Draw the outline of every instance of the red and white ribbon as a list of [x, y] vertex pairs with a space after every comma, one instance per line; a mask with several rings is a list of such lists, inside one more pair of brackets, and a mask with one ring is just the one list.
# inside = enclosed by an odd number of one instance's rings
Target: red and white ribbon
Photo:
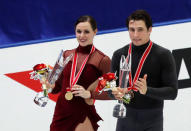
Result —
[[[132, 90], [137, 91], [138, 91], [138, 89], [134, 87], [134, 83], [136, 82], [139, 77], [141, 71], [144, 63], [148, 55], [149, 54], [153, 44], [151, 40], [149, 44], [149, 45], [146, 49], [142, 56], [140, 61], [139, 62], [135, 75], [133, 81], [132, 79], [132, 75], [130, 70], [129, 77], [129, 86], [131, 87], [128, 87], [128, 91]], [[129, 46], [128, 55], [126, 59], [127, 62], [131, 64], [131, 60], [130, 62], [131, 59], [128, 58], [131, 57], [132, 53], [132, 42]]]

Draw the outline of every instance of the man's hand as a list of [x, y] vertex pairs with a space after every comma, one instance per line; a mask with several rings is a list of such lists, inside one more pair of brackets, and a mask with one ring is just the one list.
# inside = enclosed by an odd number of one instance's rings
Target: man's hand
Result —
[[123, 95], [124, 96], [127, 89], [128, 88], [124, 88], [124, 89], [119, 87], [116, 87], [112, 88], [112, 93], [117, 100], [122, 100]]
[[143, 78], [139, 78], [134, 84], [135, 84], [135, 88], [137, 88], [140, 93], [141, 94], [145, 95], [147, 91], [147, 84], [146, 80], [147, 78], [147, 74], [145, 74]]

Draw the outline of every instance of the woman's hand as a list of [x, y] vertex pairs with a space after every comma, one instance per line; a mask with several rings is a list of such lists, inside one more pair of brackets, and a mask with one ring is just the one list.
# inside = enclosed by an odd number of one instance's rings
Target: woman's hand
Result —
[[47, 89], [51, 89], [49, 88], [53, 89], [55, 86], [55, 84], [50, 84], [46, 78], [44, 78], [40, 80], [40, 82], [41, 84], [46, 86]]
[[74, 94], [74, 96], [79, 96], [85, 99], [87, 99], [91, 97], [90, 91], [84, 89], [84, 87], [76, 84], [76, 85], [73, 86], [71, 90], [72, 90], [72, 94]]

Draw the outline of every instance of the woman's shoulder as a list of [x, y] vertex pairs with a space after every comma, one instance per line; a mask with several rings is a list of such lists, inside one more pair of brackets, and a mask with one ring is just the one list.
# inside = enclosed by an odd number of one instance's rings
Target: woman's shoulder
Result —
[[101, 51], [97, 49], [95, 51], [91, 56], [88, 63], [95, 66], [95, 67], [103, 73], [109, 72], [110, 68], [111, 61], [110, 57], [106, 55], [106, 54]]
[[100, 63], [105, 63], [106, 64], [111, 62], [111, 61], [110, 57], [105, 54], [101, 51], [96, 48], [96, 49], [92, 55], [90, 56], [89, 63], [92, 63], [90, 64], [97, 66], [95, 67], [99, 67]]
[[98, 49], [96, 48], [94, 55], [96, 57], [101, 58], [110, 59], [109, 56], [104, 53]]
[[95, 52], [99, 55], [104, 57], [105, 56], [107, 55], [105, 54], [100, 50], [96, 48]]
[[71, 49], [69, 50], [65, 50], [63, 54], [64, 57], [66, 57], [74, 53], [75, 51], [75, 49]]

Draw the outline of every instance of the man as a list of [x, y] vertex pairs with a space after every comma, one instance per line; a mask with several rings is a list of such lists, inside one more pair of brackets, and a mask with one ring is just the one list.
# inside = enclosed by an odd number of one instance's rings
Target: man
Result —
[[[117, 124], [116, 131], [163, 131], [163, 108], [164, 100], [172, 100], [176, 98], [177, 94], [177, 80], [175, 64], [173, 57], [170, 51], [156, 44], [150, 40], [150, 35], [152, 31], [152, 21], [150, 15], [146, 11], [142, 10], [137, 10], [128, 17], [126, 24], [129, 31], [129, 35], [132, 42], [113, 53], [111, 68], [112, 72], [119, 72], [120, 68], [120, 60], [122, 55], [127, 56], [131, 56], [131, 64], [130, 79], [126, 89], [118, 88], [119, 89], [112, 92], [116, 99], [121, 100], [122, 95], [125, 93], [130, 93], [132, 97], [129, 104], [125, 104], [127, 111], [126, 118], [118, 118]], [[119, 73], [116, 75], [119, 76]]]

